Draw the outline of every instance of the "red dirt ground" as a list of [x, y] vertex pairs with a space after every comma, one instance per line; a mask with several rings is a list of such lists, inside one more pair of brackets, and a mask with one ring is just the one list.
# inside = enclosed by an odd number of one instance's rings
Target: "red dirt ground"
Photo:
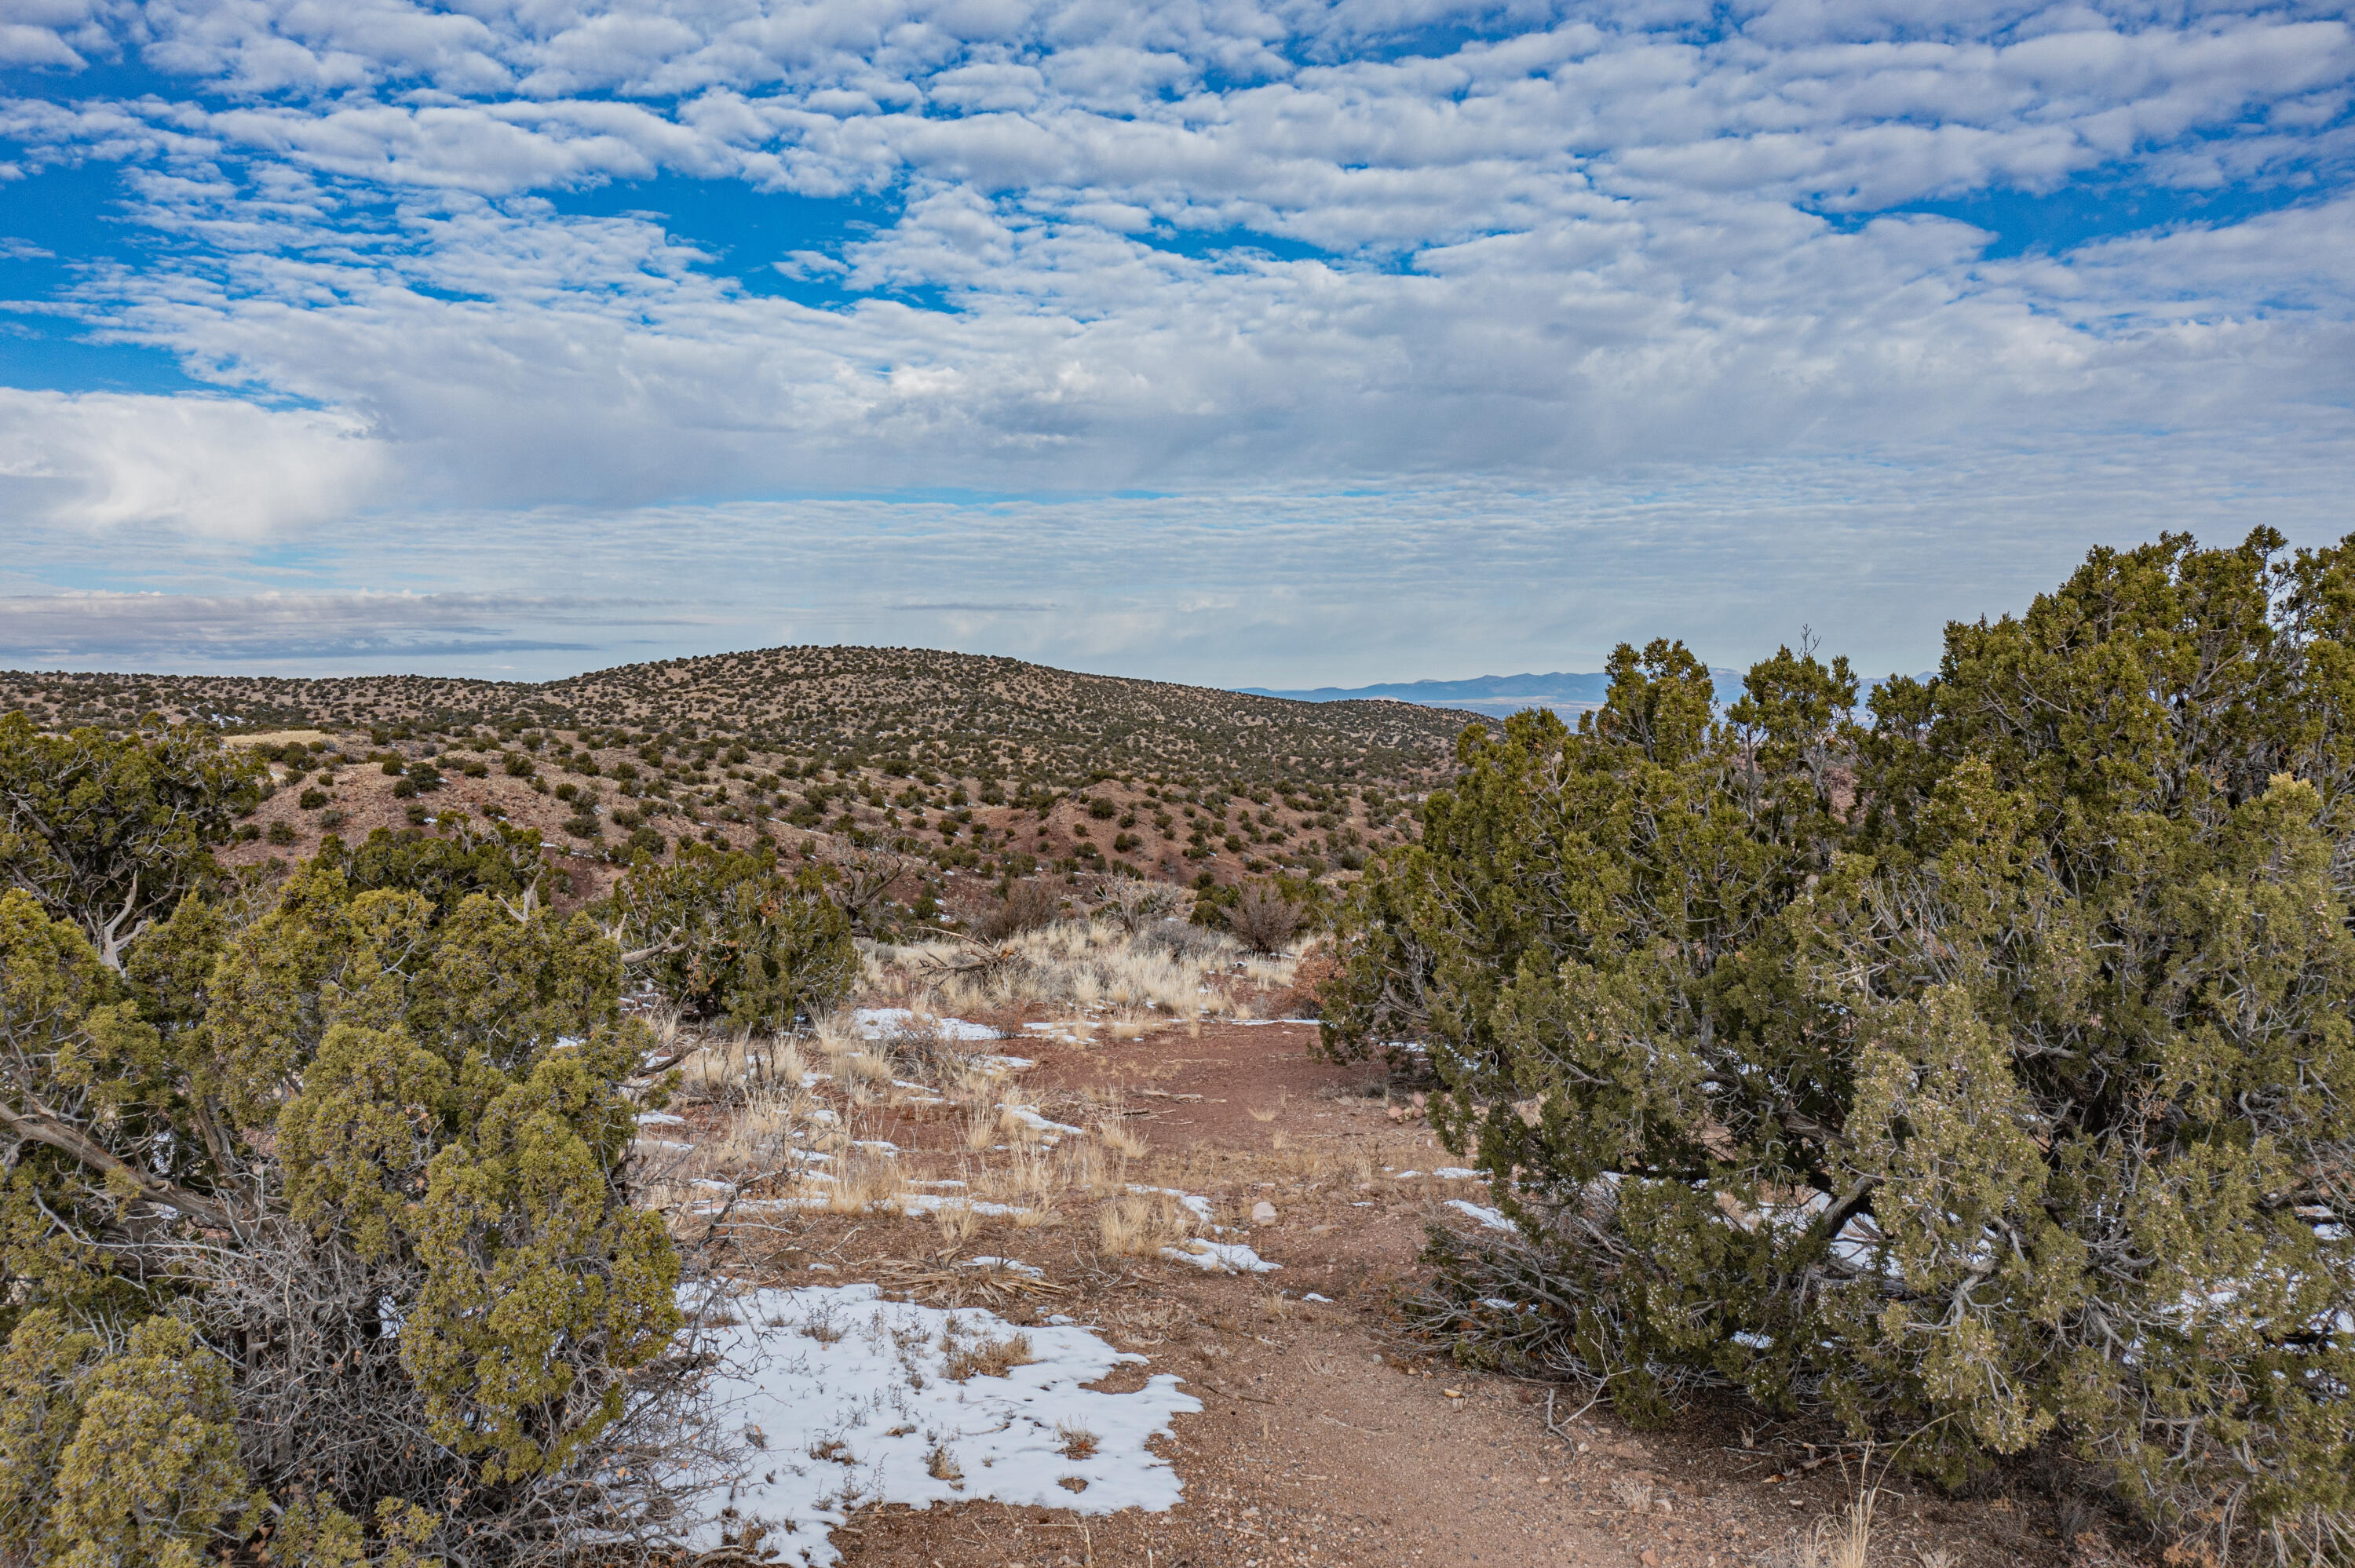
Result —
[[[1051, 1113], [1054, 1091], [1123, 1086], [1163, 1178], [1213, 1197], [1223, 1223], [1237, 1224], [1261, 1198], [1279, 1211], [1247, 1239], [1282, 1271], [1256, 1277], [1214, 1276], [1174, 1261], [1105, 1260], [1073, 1226], [1014, 1233], [988, 1243], [1041, 1266], [1062, 1292], [1035, 1311], [1066, 1311], [1151, 1361], [1121, 1376], [1175, 1371], [1206, 1404], [1161, 1446], [1185, 1481], [1185, 1501], [1170, 1513], [1096, 1518], [981, 1503], [952, 1509], [869, 1510], [836, 1535], [847, 1562], [863, 1568], [1049, 1568], [1098, 1563], [1155, 1568], [1273, 1568], [1273, 1564], [1577, 1565], [1686, 1568], [1783, 1563], [1796, 1541], [1848, 1507], [1852, 1489], [1835, 1464], [1802, 1470], [1808, 1452], [1761, 1416], [1730, 1405], [1691, 1414], [1676, 1430], [1638, 1434], [1601, 1408], [1574, 1421], [1556, 1389], [1556, 1433], [1548, 1432], [1546, 1386], [1463, 1370], [1403, 1330], [1392, 1293], [1413, 1277], [1422, 1232], [1449, 1197], [1485, 1198], [1478, 1182], [1387, 1175], [1454, 1162], [1409, 1106], [1386, 1104], [1380, 1068], [1338, 1066], [1314, 1056], [1314, 1025], [1171, 1027], [1135, 1042], [1010, 1046], [1039, 1063], [1021, 1082]], [[2065, 1544], [2052, 1502], [2032, 1492], [1962, 1501], [1900, 1478], [1880, 1492], [1872, 1563], [2013, 1564], [2124, 1564], [2137, 1561], [2092, 1532]], [[815, 1227], [782, 1261], [831, 1260], [830, 1282], [890, 1275], [941, 1244], [928, 1224], [898, 1220]], [[938, 1146], [943, 1128], [911, 1123], [890, 1135]]]

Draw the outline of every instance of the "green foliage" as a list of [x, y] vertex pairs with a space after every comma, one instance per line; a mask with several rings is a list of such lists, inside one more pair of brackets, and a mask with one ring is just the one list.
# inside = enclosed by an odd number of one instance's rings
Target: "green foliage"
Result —
[[238, 816], [256, 804], [267, 771], [255, 758], [237, 755], [203, 729], [151, 722], [137, 734], [115, 738], [88, 727], [64, 735], [40, 734], [22, 712], [0, 715], [0, 885], [30, 893], [51, 916], [74, 922], [111, 966], [144, 926], [215, 874], [210, 848], [230, 838]]
[[541, 840], [537, 831], [453, 816], [439, 836], [377, 829], [359, 845], [349, 849], [333, 838], [321, 843], [321, 861], [338, 869], [353, 891], [396, 889], [423, 894], [444, 917], [472, 894], [485, 894], [497, 900], [517, 900], [536, 886], [544, 871]]
[[75, 1392], [79, 1420], [57, 1463], [50, 1529], [59, 1568], [112, 1568], [129, 1563], [167, 1568], [201, 1568], [214, 1549], [246, 1536], [261, 1520], [261, 1502], [239, 1457], [229, 1364], [177, 1319], [157, 1316], [137, 1322], [123, 1352], [101, 1359]]
[[2355, 1463], [2355, 950], [2350, 788], [2355, 781], [2355, 543], [2289, 558], [2262, 532], [2238, 549], [2197, 551], [2187, 538], [2091, 558], [2021, 618], [1951, 627], [1937, 677], [1884, 683], [1860, 727], [1846, 665], [1785, 651], [1751, 671], [1742, 700], [1716, 715], [1706, 668], [1678, 645], [1617, 652], [1608, 703], [1572, 733], [1544, 714], [1464, 737], [1462, 782], [1427, 801], [1423, 842], [1378, 859], [1344, 918], [1345, 972], [1325, 996], [1328, 1044], [1345, 1054], [1420, 1038], [1443, 1082], [1433, 1121], [1491, 1173], [1551, 1277], [1558, 1344], [1639, 1414], [1693, 1383], [1730, 1383], [1773, 1405], [1818, 1404], [1950, 1479], [1992, 1457], [2055, 1445], [2103, 1467], [2158, 1523], [2239, 1550], [2346, 1555]]
[[651, 1042], [619, 1009], [620, 951], [585, 916], [559, 916], [529, 897], [537, 840], [502, 831], [434, 841], [379, 834], [218, 906], [191, 895], [133, 943], [119, 975], [78, 928], [19, 889], [0, 895], [0, 1563], [193, 1563], [245, 1537], [267, 1507], [318, 1562], [417, 1563], [464, 1541], [467, 1562], [533, 1559], [559, 1550], [594, 1496], [581, 1486], [653, 1406], [624, 1404], [624, 1382], [660, 1354], [677, 1328], [677, 1261], [659, 1221], [628, 1201], [634, 1107], [621, 1091]]
[[765, 856], [711, 849], [682, 839], [669, 865], [641, 857], [615, 889], [606, 908], [627, 959], [667, 1000], [692, 1016], [726, 1018], [739, 1029], [789, 1027], [797, 1012], [815, 1014], [838, 1002], [858, 973], [858, 958], [844, 909], [826, 894], [822, 874], [814, 866], [786, 874]]
[[45, 1308], [25, 1316], [0, 1353], [0, 1559], [96, 1568], [198, 1568], [213, 1552], [242, 1539], [258, 1523], [261, 1501], [239, 1457], [229, 1365], [176, 1318], [152, 1316], [135, 1323], [121, 1353], [103, 1354], [96, 1334], [69, 1330], [60, 1313]]

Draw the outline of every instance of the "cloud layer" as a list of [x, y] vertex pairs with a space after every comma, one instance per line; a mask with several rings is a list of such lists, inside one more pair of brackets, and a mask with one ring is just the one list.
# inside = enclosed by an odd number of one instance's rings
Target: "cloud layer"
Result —
[[[320, 586], [502, 589], [488, 539], [552, 508], [586, 518], [613, 573], [730, 518], [752, 553], [805, 558], [822, 497], [879, 497], [855, 531], [871, 564], [932, 495], [1170, 495], [1217, 538], [1252, 537], [1262, 500], [1371, 490], [1397, 504], [1330, 506], [1365, 559], [1414, 556], [1417, 496], [1465, 497], [1433, 562], [1489, 620], [1533, 566], [1565, 580], [1619, 553], [1482, 567], [1526, 518], [1678, 475], [1662, 505], [1729, 549], [1772, 557], [1780, 514], [1736, 475], [1902, 473], [1949, 508], [1945, 530], [2132, 536], [2184, 518], [2118, 469], [2159, 452], [2199, 470], [2211, 528], [2315, 515], [2355, 437], [2355, 32], [2337, 4], [1628, 0], [1593, 4], [1260, 0], [1145, 5], [964, 0], [17, 0], [0, 39], [0, 174], [23, 192], [99, 171], [118, 204], [104, 235], [16, 232], [22, 252], [63, 256], [16, 308], [37, 330], [169, 352], [204, 393], [0, 393], [0, 496], [57, 530], [157, 525], [216, 536], [333, 541]], [[1060, 607], [1137, 547], [1103, 531], [1002, 589], [1008, 601]], [[825, 582], [828, 601], [881, 606], [972, 599], [900, 562], [905, 583]], [[2061, 481], [1999, 518], [1968, 475], [2033, 470]], [[1345, 612], [1341, 577], [1399, 592], [1307, 559], [1277, 590]], [[391, 558], [373, 545], [387, 518], [456, 542], [454, 556]], [[1924, 584], [1910, 610], [1930, 625], [1987, 583]], [[1473, 673], [1343, 662], [1316, 679]], [[718, 564], [704, 559], [660, 586], [684, 601]], [[966, 525], [1004, 554], [1019, 543], [980, 512]], [[1126, 649], [1185, 634], [1132, 624]]]

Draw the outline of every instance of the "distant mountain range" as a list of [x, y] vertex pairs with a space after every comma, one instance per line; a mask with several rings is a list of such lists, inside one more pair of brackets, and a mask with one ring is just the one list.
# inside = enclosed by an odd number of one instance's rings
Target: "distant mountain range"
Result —
[[[1599, 707], [1606, 698], [1610, 678], [1606, 673], [1556, 673], [1479, 677], [1455, 681], [1427, 680], [1374, 684], [1357, 688], [1328, 687], [1305, 690], [1241, 689], [1250, 694], [1310, 702], [1390, 700], [1502, 716], [1537, 706], [1569, 715]], [[1741, 694], [1742, 673], [1729, 669], [1711, 669], [1720, 702], [1730, 702]]]

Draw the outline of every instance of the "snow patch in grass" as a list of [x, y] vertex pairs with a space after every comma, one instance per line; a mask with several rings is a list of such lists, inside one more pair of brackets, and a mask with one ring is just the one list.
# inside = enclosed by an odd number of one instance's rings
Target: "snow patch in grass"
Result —
[[[866, 1040], [879, 1040], [892, 1034], [909, 1032], [915, 1015], [911, 1010], [903, 1008], [864, 1008], [854, 1010], [852, 1020], [855, 1030]], [[930, 1019], [930, 1026], [943, 1040], [968, 1042], [1002, 1039], [1000, 1030], [950, 1016]]]
[[1207, 1197], [1187, 1193], [1176, 1189], [1130, 1184], [1126, 1190], [1133, 1194], [1160, 1194], [1173, 1197], [1200, 1222], [1207, 1224], [1212, 1221], [1213, 1213], [1210, 1202]]
[[1511, 1231], [1516, 1227], [1497, 1209], [1459, 1199], [1447, 1201], [1445, 1206], [1462, 1212], [1487, 1228], [1499, 1231]]
[[[1084, 1388], [1122, 1364], [1145, 1361], [1075, 1325], [1016, 1328], [985, 1310], [944, 1310], [881, 1299], [874, 1284], [744, 1291], [727, 1304], [740, 1322], [710, 1332], [719, 1361], [710, 1388], [725, 1426], [747, 1445], [709, 1506], [734, 1510], [734, 1518], [704, 1520], [691, 1542], [706, 1551], [756, 1520], [770, 1526], [760, 1554], [790, 1568], [826, 1568], [840, 1559], [827, 1534], [858, 1507], [889, 1502], [914, 1506], [986, 1500], [1100, 1516], [1130, 1507], [1166, 1512], [1182, 1499], [1181, 1479], [1146, 1443], [1170, 1431], [1173, 1416], [1203, 1409], [1169, 1374], [1156, 1374], [1135, 1393], [1106, 1393]], [[950, 1346], [1011, 1340], [1018, 1332], [1028, 1340], [1030, 1361], [996, 1376], [949, 1377]], [[1070, 1430], [1093, 1435], [1094, 1450], [1083, 1460], [1065, 1455]]]
[[1250, 1245], [1238, 1243], [1215, 1243], [1197, 1237], [1184, 1242], [1183, 1247], [1167, 1246], [1161, 1248], [1161, 1255], [1193, 1264], [1208, 1272], [1267, 1272], [1278, 1270], [1282, 1266], [1261, 1258]]
[[997, 1108], [1012, 1116], [1022, 1124], [1034, 1131], [1061, 1135], [1078, 1135], [1083, 1133], [1084, 1128], [1054, 1121], [1040, 1115], [1034, 1107], [1010, 1103], [1001, 1103]]
[[1436, 1178], [1447, 1180], [1466, 1180], [1478, 1179], [1481, 1173], [1475, 1169], [1457, 1167], [1444, 1167], [1434, 1170], [1432, 1173]]

